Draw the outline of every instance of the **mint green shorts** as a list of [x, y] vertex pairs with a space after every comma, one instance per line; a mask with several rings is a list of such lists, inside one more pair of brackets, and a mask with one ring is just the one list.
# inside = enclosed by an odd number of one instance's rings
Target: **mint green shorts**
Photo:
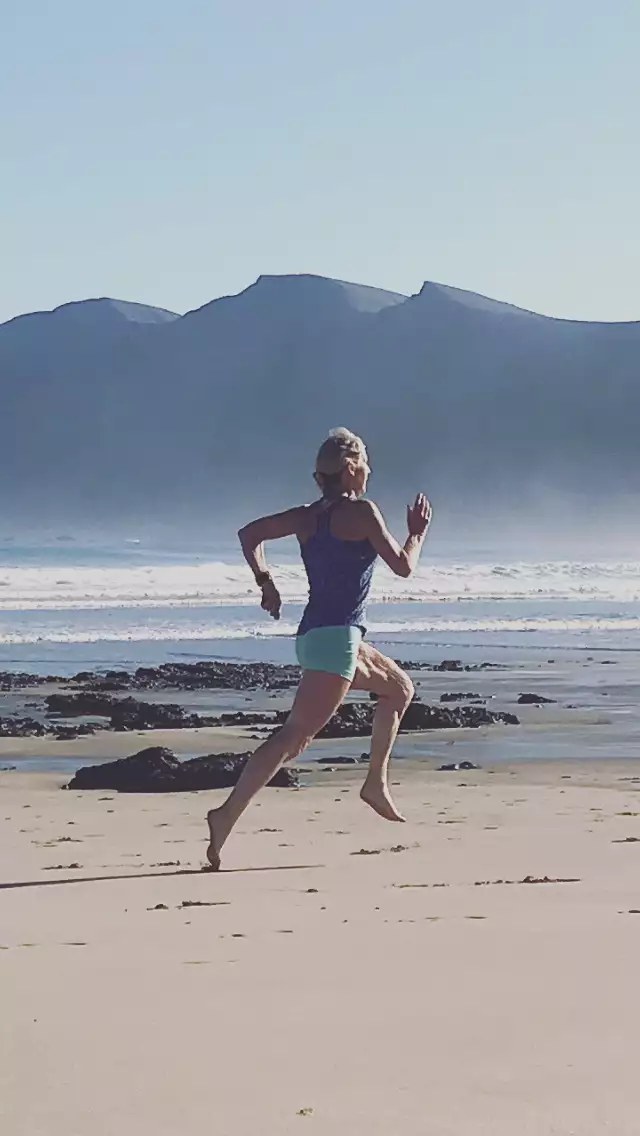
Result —
[[356, 671], [359, 647], [363, 637], [362, 629], [357, 626], [328, 626], [311, 629], [296, 638], [296, 654], [298, 662], [303, 670], [321, 671], [336, 674], [352, 682]]

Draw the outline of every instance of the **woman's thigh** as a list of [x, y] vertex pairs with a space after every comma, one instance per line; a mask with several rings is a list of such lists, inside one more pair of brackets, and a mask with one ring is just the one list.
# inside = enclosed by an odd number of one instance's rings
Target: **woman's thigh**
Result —
[[313, 737], [323, 728], [341, 704], [351, 684], [349, 680], [335, 674], [321, 671], [307, 670], [303, 674], [289, 715], [284, 727], [292, 729], [306, 737]]
[[350, 689], [368, 691], [383, 697], [397, 696], [407, 703], [413, 697], [414, 689], [412, 681], [403, 669], [394, 661], [367, 643], [362, 643], [359, 649], [357, 669]]

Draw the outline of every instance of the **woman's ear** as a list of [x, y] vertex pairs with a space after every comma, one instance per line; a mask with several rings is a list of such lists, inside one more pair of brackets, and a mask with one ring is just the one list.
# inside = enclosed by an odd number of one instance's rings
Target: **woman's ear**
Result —
[[322, 475], [315, 471], [314, 470], [313, 476], [314, 480], [322, 492], [323, 487], [322, 480]]

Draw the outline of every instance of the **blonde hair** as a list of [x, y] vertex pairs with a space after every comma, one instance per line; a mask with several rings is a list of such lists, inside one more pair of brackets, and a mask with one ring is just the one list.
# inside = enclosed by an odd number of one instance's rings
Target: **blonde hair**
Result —
[[343, 472], [349, 461], [359, 462], [366, 454], [366, 448], [362, 439], [356, 434], [344, 427], [340, 427], [331, 431], [320, 447], [316, 459], [315, 478], [325, 497], [339, 496], [341, 489], [341, 481]]

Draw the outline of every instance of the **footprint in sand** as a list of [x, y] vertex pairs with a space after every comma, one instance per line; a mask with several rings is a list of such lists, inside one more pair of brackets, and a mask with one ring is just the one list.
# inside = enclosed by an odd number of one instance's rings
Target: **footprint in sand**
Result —
[[186, 900], [181, 902], [177, 909], [179, 910], [188, 908], [201, 907], [208, 907], [230, 905], [230, 901], [210, 901], [190, 900]]
[[367, 849], [363, 848], [357, 851], [352, 852], [349, 854], [353, 856], [360, 855], [377, 855], [385, 852], [394, 853], [398, 853], [409, 850], [409, 846], [399, 844], [386, 849]]

